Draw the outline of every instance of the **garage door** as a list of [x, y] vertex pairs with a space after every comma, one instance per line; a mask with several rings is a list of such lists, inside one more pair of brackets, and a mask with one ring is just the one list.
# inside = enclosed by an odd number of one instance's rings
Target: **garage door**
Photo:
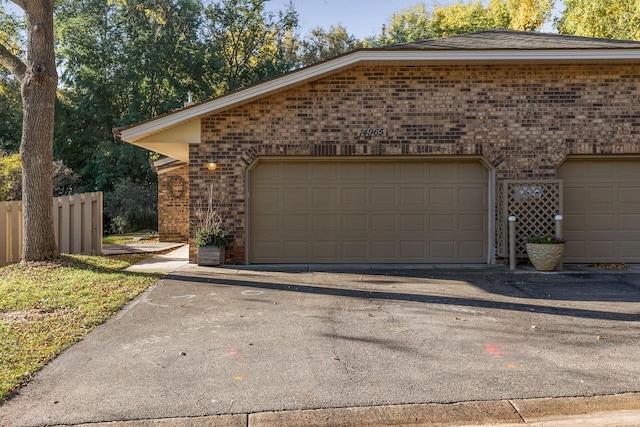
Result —
[[315, 161], [262, 161], [252, 171], [250, 177], [250, 263], [482, 263], [487, 261], [488, 171], [479, 161]]
[[558, 177], [563, 179], [564, 195], [564, 222], [565, 236], [567, 240], [565, 262], [640, 262], [640, 160], [626, 159], [615, 160], [568, 160], [558, 169]]

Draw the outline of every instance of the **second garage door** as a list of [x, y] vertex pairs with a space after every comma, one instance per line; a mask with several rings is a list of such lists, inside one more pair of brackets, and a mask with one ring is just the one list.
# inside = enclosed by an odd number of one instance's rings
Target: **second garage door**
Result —
[[565, 250], [564, 262], [640, 262], [640, 159], [604, 159], [592, 160], [572, 159], [565, 162], [558, 170], [558, 177], [563, 179], [564, 195], [564, 235], [568, 240]]
[[291, 161], [261, 161], [250, 173], [250, 263], [260, 263], [487, 263], [488, 233], [488, 170], [478, 161]]

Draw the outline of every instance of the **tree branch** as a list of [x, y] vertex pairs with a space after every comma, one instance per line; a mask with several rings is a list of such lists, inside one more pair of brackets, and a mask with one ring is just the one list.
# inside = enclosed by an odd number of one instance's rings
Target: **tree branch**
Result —
[[16, 76], [18, 80], [22, 81], [24, 79], [26, 72], [26, 65], [16, 56], [9, 51], [4, 45], [0, 44], [0, 64], [4, 66]]

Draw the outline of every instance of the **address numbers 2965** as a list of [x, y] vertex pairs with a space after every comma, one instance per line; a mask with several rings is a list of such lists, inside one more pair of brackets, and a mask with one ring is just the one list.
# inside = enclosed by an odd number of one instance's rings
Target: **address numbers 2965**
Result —
[[387, 130], [384, 128], [361, 128], [363, 129], [358, 129], [357, 134], [358, 132], [358, 136], [387, 136]]

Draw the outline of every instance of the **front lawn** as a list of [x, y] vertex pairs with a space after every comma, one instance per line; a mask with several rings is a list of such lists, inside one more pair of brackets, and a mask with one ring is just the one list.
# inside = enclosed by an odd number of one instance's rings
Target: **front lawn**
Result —
[[83, 338], [87, 333], [119, 310], [129, 301], [156, 281], [163, 274], [157, 273], [136, 273], [123, 271], [127, 267], [153, 254], [136, 254], [109, 257], [95, 256], [66, 255], [55, 261], [15, 264], [0, 269], [0, 403], [26, 382], [43, 366], [69, 346]]

